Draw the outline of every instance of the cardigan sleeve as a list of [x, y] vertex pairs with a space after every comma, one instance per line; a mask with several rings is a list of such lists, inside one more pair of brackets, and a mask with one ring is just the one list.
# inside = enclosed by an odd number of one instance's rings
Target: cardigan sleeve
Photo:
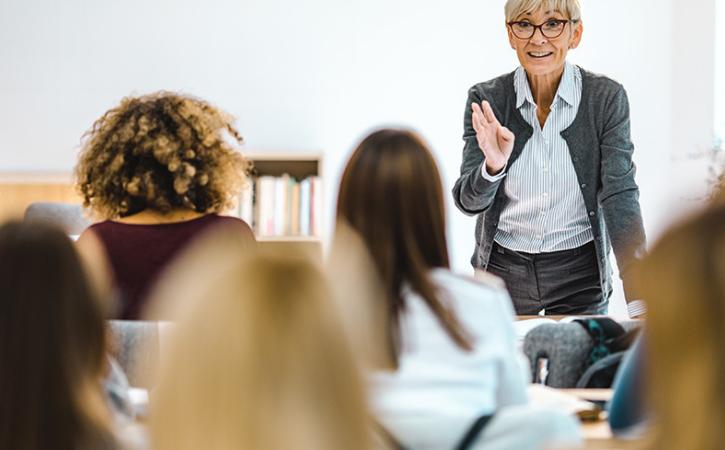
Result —
[[[463, 213], [470, 216], [479, 214], [486, 211], [492, 204], [498, 188], [501, 183], [500, 178], [493, 181], [484, 178], [482, 172], [484, 161], [484, 156], [478, 145], [475, 131], [472, 124], [472, 115], [471, 104], [480, 103], [485, 99], [474, 86], [469, 91], [464, 113], [464, 131], [463, 136], [464, 144], [462, 162], [459, 177], [455, 183], [452, 192], [455, 204]], [[488, 99], [490, 104], [495, 105]]]
[[617, 262], [627, 301], [638, 298], [631, 281], [631, 269], [634, 263], [644, 256], [646, 240], [639, 202], [639, 190], [635, 180], [636, 167], [632, 159], [634, 148], [630, 135], [630, 114], [627, 94], [622, 86], [618, 84], [618, 88], [607, 103], [605, 109], [603, 128], [600, 140], [601, 156], [600, 176], [601, 184], [598, 201], [602, 209], [607, 229]]

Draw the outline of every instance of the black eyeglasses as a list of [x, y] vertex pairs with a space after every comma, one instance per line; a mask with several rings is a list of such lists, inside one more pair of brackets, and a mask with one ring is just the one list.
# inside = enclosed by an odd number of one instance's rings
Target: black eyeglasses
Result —
[[507, 23], [516, 37], [520, 39], [529, 39], [534, 36], [536, 29], [539, 29], [544, 37], [551, 39], [557, 38], [562, 34], [567, 23], [576, 23], [577, 20], [550, 19], [538, 26], [526, 21], [514, 21]]

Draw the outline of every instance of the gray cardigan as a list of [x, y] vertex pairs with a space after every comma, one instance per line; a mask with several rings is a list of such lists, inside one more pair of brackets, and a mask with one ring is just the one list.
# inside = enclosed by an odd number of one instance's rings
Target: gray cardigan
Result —
[[[634, 178], [636, 170], [632, 158], [634, 147], [630, 138], [629, 103], [623, 86], [607, 77], [582, 70], [582, 97], [578, 112], [572, 124], [560, 133], [567, 143], [591, 224], [598, 258], [601, 286], [605, 296], [611, 292], [611, 268], [608, 257], [613, 246], [628, 302], [638, 297], [630, 277], [632, 264], [645, 254], [645, 236], [639, 204], [639, 190]], [[465, 109], [463, 139], [465, 143], [460, 176], [452, 189], [455, 205], [467, 215], [478, 215], [476, 230], [476, 247], [471, 262], [474, 267], [486, 269], [500, 215], [507, 201], [502, 185], [507, 177], [495, 182], [486, 181], [481, 174], [483, 155], [478, 146], [471, 119], [471, 104], [487, 100], [501, 124], [513, 132], [516, 138], [513, 150], [506, 170], [512, 166], [533, 134], [533, 129], [525, 120], [516, 107], [516, 94], [514, 88], [514, 72], [471, 87]]]

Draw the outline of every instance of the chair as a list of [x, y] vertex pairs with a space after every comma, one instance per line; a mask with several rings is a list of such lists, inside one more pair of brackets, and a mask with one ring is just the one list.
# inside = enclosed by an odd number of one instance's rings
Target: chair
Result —
[[134, 321], [112, 320], [109, 322], [110, 338], [110, 353], [116, 359], [126, 375], [131, 386], [149, 389], [153, 386], [153, 372], [159, 364], [161, 343], [161, 336], [160, 323], [151, 321]]
[[[579, 379], [584, 375], [588, 357], [593, 347], [592, 339], [584, 328], [579, 323], [552, 323], [540, 325], [528, 332], [524, 339], [523, 350], [529, 360], [535, 380], [542, 369], [538, 366], [542, 358], [547, 359], [545, 385], [555, 388], [575, 388]], [[640, 326], [640, 321], [633, 320], [620, 322], [621, 326], [627, 331]]]
[[24, 220], [30, 222], [37, 222], [49, 224], [57, 226], [63, 229], [68, 235], [79, 235], [91, 224], [83, 215], [83, 211], [81, 205], [55, 202], [34, 202], [27, 207], [24, 214]]

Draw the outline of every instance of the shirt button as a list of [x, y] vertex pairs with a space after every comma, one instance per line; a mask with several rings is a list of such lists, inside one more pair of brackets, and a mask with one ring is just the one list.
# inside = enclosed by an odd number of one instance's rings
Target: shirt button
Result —
[[541, 240], [542, 238], [542, 236], [541, 235], [537, 235], [534, 237], [538, 240]]
[[543, 169], [542, 169], [544, 173], [547, 173], [548, 171], [548, 167], [543, 167]]
[[541, 210], [543, 211], [540, 211], [540, 213], [542, 216], [546, 214], [545, 211]]
[[547, 196], [548, 198], [548, 193], [543, 193], [542, 196], [546, 198]]

